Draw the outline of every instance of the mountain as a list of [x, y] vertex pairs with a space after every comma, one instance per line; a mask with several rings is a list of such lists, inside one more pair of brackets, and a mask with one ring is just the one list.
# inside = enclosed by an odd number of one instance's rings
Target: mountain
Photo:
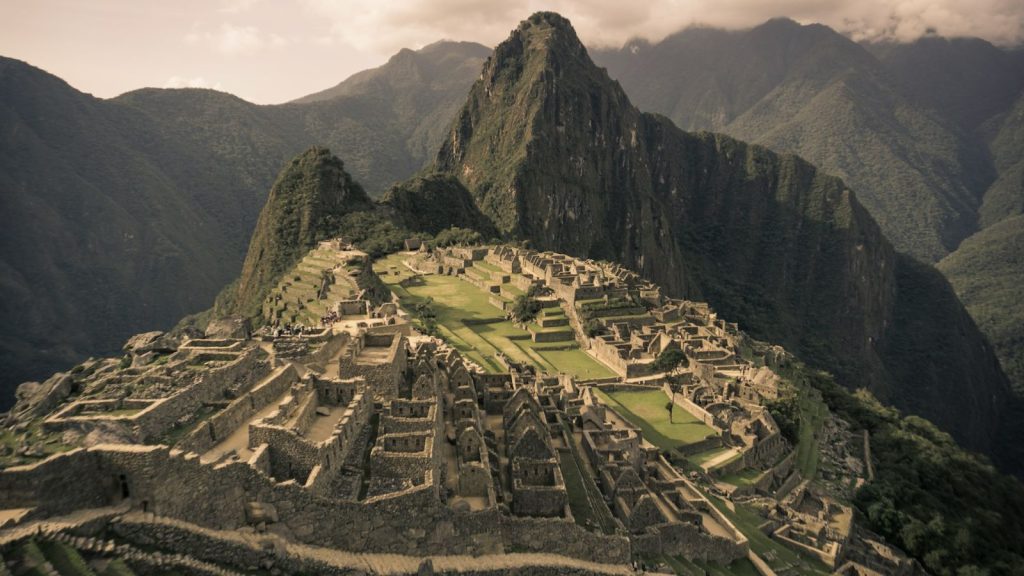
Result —
[[232, 304], [232, 312], [248, 316], [258, 315], [263, 300], [273, 285], [320, 241], [334, 237], [341, 219], [351, 212], [373, 210], [375, 206], [365, 192], [344, 169], [343, 162], [324, 148], [314, 147], [294, 159], [279, 175], [261, 212], [252, 236]]
[[980, 220], [983, 227], [990, 226], [1005, 218], [1024, 213], [1024, 135], [1024, 89], [1022, 89], [1014, 105], [1005, 113], [989, 122], [989, 125], [997, 128], [988, 145], [995, 166], [999, 175], [997, 179], [986, 192], [980, 211]]
[[0, 58], [0, 267], [3, 271], [0, 283], [0, 364], [4, 365], [2, 406], [13, 402], [12, 386], [24, 379], [38, 377], [89, 354], [116, 352], [126, 337], [144, 326], [171, 326], [181, 314], [201, 308], [234, 273], [223, 265], [236, 260], [245, 243], [236, 236], [247, 226], [218, 208], [256, 204], [262, 196], [235, 182], [240, 173], [162, 131], [140, 113], [78, 92], [59, 79], [18, 61]]
[[947, 38], [927, 36], [910, 43], [885, 42], [864, 45], [871, 51], [914, 98], [935, 108], [966, 131], [975, 131], [989, 120], [1010, 108], [1024, 88], [1024, 67], [1015, 55], [978, 38]]
[[384, 195], [381, 202], [393, 221], [404, 228], [423, 232], [434, 235], [446, 228], [455, 227], [477, 230], [486, 238], [497, 238], [499, 234], [493, 222], [477, 208], [468, 190], [456, 178], [443, 174], [433, 173], [414, 177], [407, 181], [395, 186]]
[[328, 146], [347, 160], [346, 168], [375, 196], [414, 173], [429, 161], [483, 61], [481, 46], [443, 41], [416, 52], [403, 51], [382, 67], [359, 74], [336, 88], [338, 95], [308, 102], [261, 107], [221, 92], [195, 89], [134, 91], [110, 100], [97, 99], [24, 62], [0, 57], [0, 309], [0, 328], [0, 408], [13, 403], [13, 388], [21, 381], [40, 378], [87, 356], [115, 353], [127, 337], [141, 330], [172, 326], [182, 316], [205, 308], [224, 285], [236, 277], [266, 195], [280, 166], [313, 144]]
[[[794, 152], [847, 182], [897, 248], [928, 262], [936, 262], [954, 285], [1020, 391], [1024, 389], [1024, 379], [1014, 367], [1024, 352], [1024, 327], [1014, 320], [1024, 316], [1023, 306], [996, 287], [1024, 283], [1024, 268], [1006, 266], [1024, 257], [1008, 255], [1017, 245], [1000, 246], [998, 241], [1010, 241], [1009, 224], [986, 234], [986, 228], [1022, 210], [1024, 198], [1024, 63], [1018, 52], [1002, 50], [980, 39], [926, 37], [910, 43], [854, 43], [822, 25], [805, 26], [779, 18], [745, 32], [690, 28], [656, 43], [632, 41], [620, 49], [597, 51], [595, 56], [641, 108], [662, 113], [684, 128], [716, 130], [781, 151]], [[1002, 263], [994, 268], [981, 267], [978, 262]]]
[[980, 326], [984, 327], [1000, 358], [1004, 369], [1015, 385], [1018, 392], [1024, 394], [1024, 311], [1021, 306], [1024, 296], [1024, 214], [1017, 214], [986, 228], [965, 241], [959, 249], [939, 263], [939, 268], [950, 280], [960, 298]]
[[661, 284], [674, 295], [706, 299], [726, 317], [738, 318], [755, 337], [780, 342], [808, 361], [835, 372], [848, 387], [870, 387], [878, 396], [934, 421], [972, 448], [991, 451], [998, 438], [1001, 408], [1009, 399], [1009, 386], [990, 348], [943, 277], [934, 269], [896, 251], [842, 180], [826, 175], [796, 156], [776, 153], [720, 135], [682, 132], [664, 117], [638, 112], [617, 82], [593, 64], [568, 22], [556, 14], [536, 13], [495, 49], [437, 156], [434, 168], [455, 177], [468, 189], [480, 211], [509, 236], [527, 239], [537, 248], [617, 260]]
[[687, 29], [655, 44], [636, 40], [619, 49], [595, 52], [595, 60], [609, 70], [641, 109], [665, 114], [683, 129], [718, 131], [780, 151], [796, 153], [847, 182], [898, 249], [930, 262], [941, 259], [976, 229], [976, 213], [983, 191], [994, 177], [983, 153], [966, 141], [956, 125], [905, 92], [890, 70], [864, 47], [822, 25], [802, 26], [788, 19], [775, 19], [750, 30], [734, 32], [699, 28]]

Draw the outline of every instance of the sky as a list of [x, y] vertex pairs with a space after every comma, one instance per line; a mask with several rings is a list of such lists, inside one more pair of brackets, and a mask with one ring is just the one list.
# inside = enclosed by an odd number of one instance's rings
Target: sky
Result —
[[225, 91], [259, 104], [281, 103], [333, 86], [355, 72], [380, 65], [402, 47], [417, 49], [440, 39], [469, 40], [492, 46], [504, 39], [518, 22], [538, 10], [554, 10], [569, 18], [587, 46], [620, 46], [633, 37], [657, 40], [688, 26], [699, 25], [736, 29], [753, 27], [773, 17], [786, 16], [803, 23], [824, 23], [856, 40], [912, 41], [926, 34], [980, 37], [1001, 46], [1020, 45], [1024, 36], [1024, 0], [340, 0], [0, 0], [0, 55], [24, 60], [60, 77], [78, 89], [105, 99], [141, 87], [204, 87]]

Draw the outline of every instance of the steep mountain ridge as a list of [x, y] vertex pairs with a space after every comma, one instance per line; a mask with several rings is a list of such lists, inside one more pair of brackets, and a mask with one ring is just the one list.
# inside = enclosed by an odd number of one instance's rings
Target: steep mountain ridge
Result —
[[[727, 317], [739, 318], [755, 336], [780, 342], [815, 364], [836, 372], [848, 387], [868, 386], [880, 396], [930, 418], [974, 449], [991, 449], [998, 430], [1000, 405], [1008, 396], [1008, 385], [990, 349], [938, 272], [897, 254], [872, 219], [841, 180], [825, 175], [795, 156], [778, 154], [719, 135], [683, 133], [665, 118], [637, 112], [619, 86], [593, 64], [568, 22], [556, 14], [538, 13], [525, 22], [494, 50], [439, 153], [434, 167], [458, 178], [502, 232], [527, 239], [538, 248], [618, 260], [677, 294], [707, 299]], [[919, 300], [951, 313], [939, 319], [911, 305]], [[964, 399], [958, 406], [947, 402], [952, 396]]]
[[[1022, 350], [1017, 343], [1024, 337], [1005, 326], [1019, 326], [1024, 310], [994, 287], [1024, 282], [1024, 270], [1012, 266], [1020, 257], [1010, 257], [996, 239], [1008, 240], [1007, 226], [985, 235], [985, 228], [1019, 212], [1024, 204], [1024, 120], [1024, 69], [1019, 51], [1002, 50], [980, 39], [926, 37], [910, 43], [855, 43], [828, 28], [779, 18], [744, 32], [690, 28], [658, 42], [632, 41], [619, 50], [596, 50], [595, 61], [608, 67], [640, 108], [667, 114], [683, 129], [714, 129], [776, 150], [794, 152], [849, 184], [895, 246], [929, 262], [937, 262], [961, 295], [1012, 376]], [[966, 265], [961, 248], [990, 267]], [[1014, 376], [1015, 387], [1024, 390], [1024, 377]]]
[[947, 38], [926, 36], [912, 42], [904, 43], [891, 42], [864, 44], [879, 59], [906, 90], [920, 101], [928, 103], [970, 133], [982, 127], [984, 123], [1007, 110], [1019, 96], [1024, 86], [1024, 67], [1013, 52], [1003, 50], [980, 38]]
[[336, 232], [342, 217], [352, 212], [373, 210], [375, 206], [360, 185], [345, 171], [343, 162], [324, 148], [314, 147], [295, 158], [280, 173], [261, 212], [244, 261], [234, 297], [226, 312], [248, 316], [258, 315], [263, 300], [271, 287], [320, 241], [331, 238]]
[[983, 191], [994, 176], [983, 154], [966, 143], [958, 129], [926, 106], [920, 106], [905, 93], [883, 64], [863, 47], [823, 25], [802, 26], [788, 19], [776, 19], [744, 32], [690, 28], [655, 44], [634, 40], [621, 49], [595, 51], [595, 60], [619, 80], [639, 108], [668, 115], [679, 127], [690, 130], [711, 129], [780, 151], [796, 153], [832, 174], [842, 177], [852, 188], [897, 248], [934, 263], [976, 229], [976, 211]]

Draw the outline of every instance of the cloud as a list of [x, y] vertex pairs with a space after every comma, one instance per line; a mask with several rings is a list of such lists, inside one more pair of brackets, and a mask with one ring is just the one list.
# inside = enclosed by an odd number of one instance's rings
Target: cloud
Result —
[[221, 0], [220, 5], [219, 12], [227, 14], [234, 14], [247, 12], [261, 2], [261, 0]]
[[183, 42], [189, 46], [207, 46], [223, 54], [231, 56], [255, 54], [265, 47], [279, 48], [289, 45], [290, 41], [286, 37], [273, 33], [265, 33], [255, 26], [247, 26], [223, 23], [214, 31], [202, 31], [198, 25], [183, 37]]
[[253, 26], [238, 26], [224, 23], [214, 37], [217, 47], [222, 53], [231, 55], [236, 54], [247, 54], [255, 52], [263, 46], [264, 40], [259, 30]]
[[171, 76], [162, 87], [167, 88], [207, 88], [217, 90], [222, 90], [220, 82], [212, 85], [202, 77], [193, 77]]
[[504, 39], [518, 22], [537, 10], [553, 10], [561, 13], [572, 21], [582, 39], [589, 45], [621, 45], [631, 38], [640, 37], [655, 41], [692, 24], [736, 29], [753, 27], [773, 17], [787, 16], [803, 23], [823, 23], [858, 40], [886, 40], [911, 41], [930, 33], [946, 36], [978, 36], [1000, 45], [1020, 44], [1024, 38], [1024, 3], [1020, 0], [719, 0], [512, 0], [429, 0], [394, 2], [375, 0], [304, 0], [306, 9], [333, 22], [332, 33], [338, 40], [360, 48], [389, 53], [403, 47], [418, 47], [442, 38], [477, 41], [492, 46]]

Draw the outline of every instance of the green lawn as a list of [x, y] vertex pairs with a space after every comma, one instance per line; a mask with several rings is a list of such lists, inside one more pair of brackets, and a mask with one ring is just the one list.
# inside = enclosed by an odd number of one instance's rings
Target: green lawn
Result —
[[503, 274], [503, 271], [497, 266], [485, 261], [474, 261], [473, 267], [478, 268], [486, 271], [490, 273], [494, 273]]
[[666, 405], [669, 399], [661, 390], [621, 391], [606, 393], [597, 389], [598, 396], [622, 416], [641, 429], [645, 438], [656, 446], [666, 451], [701, 440], [715, 431], [678, 406], [674, 409], [671, 423]]
[[818, 391], [813, 389], [809, 384], [804, 383], [798, 387], [798, 399], [801, 417], [797, 447], [796, 467], [804, 478], [814, 478], [817, 470], [819, 454], [818, 437], [828, 411]]
[[752, 468], [748, 468], [738, 472], [726, 475], [721, 477], [722, 481], [735, 486], [745, 486], [753, 484], [756, 481], [766, 472]]
[[663, 558], [676, 574], [687, 576], [759, 576], [758, 571], [748, 559], [744, 558], [735, 561], [727, 566], [723, 566], [717, 563], [698, 560], [692, 561], [679, 557], [664, 556]]
[[413, 312], [416, 305], [431, 299], [440, 335], [464, 355], [488, 371], [497, 372], [503, 371], [497, 357], [499, 351], [515, 361], [531, 364], [544, 371], [555, 373], [564, 372], [585, 379], [613, 377], [615, 373], [581, 350], [571, 341], [557, 344], [571, 347], [566, 350], [553, 350], [556, 345], [552, 343], [532, 343], [529, 332], [515, 326], [504, 318], [504, 312], [490, 303], [491, 294], [462, 279], [452, 276], [430, 274], [417, 277], [403, 272], [395, 276], [391, 270], [408, 271], [401, 261], [408, 256], [396, 254], [375, 262], [375, 269], [390, 271], [381, 278], [398, 296], [405, 310]]
[[730, 448], [724, 447], [718, 447], [720, 448], [715, 448], [686, 457], [687, 461], [699, 467], [711, 460], [730, 450]]

